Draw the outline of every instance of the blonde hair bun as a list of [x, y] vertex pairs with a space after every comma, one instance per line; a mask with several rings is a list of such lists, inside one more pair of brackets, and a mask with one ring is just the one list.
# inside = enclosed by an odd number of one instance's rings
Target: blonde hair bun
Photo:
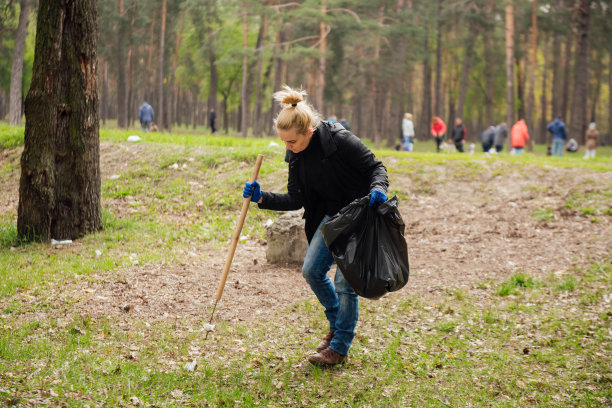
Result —
[[315, 129], [321, 121], [320, 115], [314, 109], [305, 99], [307, 92], [301, 89], [294, 89], [286, 85], [279, 91], [274, 93], [274, 100], [279, 103], [282, 109], [274, 120], [275, 126], [278, 129], [287, 130], [292, 128], [296, 128], [297, 132], [301, 134], [306, 134], [310, 128]]
[[306, 91], [299, 89], [293, 89], [286, 85], [282, 89], [282, 90], [275, 93], [274, 96], [275, 101], [279, 102], [280, 106], [284, 108], [296, 105], [299, 103], [304, 101], [307, 95]]

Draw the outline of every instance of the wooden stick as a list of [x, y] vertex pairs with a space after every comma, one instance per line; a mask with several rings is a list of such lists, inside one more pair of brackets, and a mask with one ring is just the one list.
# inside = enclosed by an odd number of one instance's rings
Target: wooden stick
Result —
[[[213, 316], [218, 302], [221, 299], [227, 278], [233, 259], [238, 242], [250, 204], [250, 197], [243, 198], [242, 210], [233, 236], [228, 255], [218, 288], [216, 295], [215, 304], [214, 304], [209, 323], [212, 323]], [[263, 155], [258, 155], [250, 182], [256, 181], [263, 159]], [[208, 336], [208, 331], [206, 336]]]

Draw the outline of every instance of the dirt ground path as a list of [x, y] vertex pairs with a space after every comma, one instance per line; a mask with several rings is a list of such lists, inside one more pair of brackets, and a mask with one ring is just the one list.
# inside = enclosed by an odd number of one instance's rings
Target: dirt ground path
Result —
[[[604, 188], [607, 193], [607, 207], [611, 208], [612, 173], [552, 167], [512, 167], [508, 171], [502, 162], [481, 162], [483, 168], [472, 174], [457, 175], [460, 170], [450, 162], [425, 168], [425, 190], [410, 173], [391, 172], [391, 189], [403, 192], [407, 198], [400, 200], [400, 210], [405, 222], [411, 269], [410, 281], [406, 287], [392, 296], [408, 298], [455, 287], [471, 292], [486, 280], [501, 281], [517, 271], [538, 278], [549, 275], [570, 273], [573, 267], [604, 259], [612, 248], [612, 217], [603, 214], [595, 220], [565, 206], [571, 192], [585, 194]], [[208, 318], [228, 249], [204, 248], [194, 262], [183, 265], [146, 265], [96, 274], [86, 279], [75, 280], [60, 288], [54, 288], [53, 310], [130, 321], [137, 319], [148, 321], [179, 319], [194, 320]], [[314, 297], [301, 276], [299, 265], [274, 265], [266, 262], [264, 242], [248, 241], [238, 246], [222, 299], [215, 315], [217, 321], [261, 322], [293, 304], [296, 300]], [[108, 148], [102, 149], [102, 162], [109, 166], [124, 164], [134, 151]], [[17, 198], [13, 193], [0, 196], [0, 215], [16, 212]], [[0, 187], [5, 191], [16, 190], [18, 177], [15, 171], [0, 178]], [[14, 149], [0, 158], [0, 165], [18, 165], [19, 152]], [[555, 219], [543, 222], [534, 218], [533, 213], [540, 208], [551, 209]], [[109, 167], [102, 173], [107, 177], [117, 169]], [[393, 158], [386, 165], [392, 170], [395, 165]]]
[[[558, 168], [508, 172], [502, 175], [493, 167], [473, 179], [452, 179], [452, 168], [442, 168], [442, 179], [425, 194], [412, 193], [413, 182], [407, 175], [391, 175], [392, 187], [407, 192], [409, 199], [402, 201], [400, 210], [406, 223], [406, 237], [409, 249], [411, 272], [409, 284], [394, 296], [410, 298], [441, 290], [458, 288], [471, 292], [488, 279], [498, 283], [518, 271], [539, 279], [552, 273], [559, 275], [571, 273], [572, 268], [606, 258], [612, 247], [612, 226], [609, 216], [601, 216], [598, 222], [564, 207], [570, 191], [587, 192], [594, 188], [612, 185], [612, 174]], [[89, 288], [92, 295], [76, 304], [81, 313], [106, 314], [128, 317], [121, 307], [128, 305], [130, 318], [155, 319], [190, 319], [207, 318], [226, 256], [225, 248], [207, 252], [206, 261], [180, 267], [137, 267], [122, 271], [120, 281], [113, 277], [103, 278]], [[295, 300], [314, 297], [301, 276], [299, 265], [280, 266], [266, 263], [264, 243], [250, 241], [239, 245], [222, 299], [215, 315], [217, 320], [228, 321], [259, 322], [290, 306]], [[555, 220], [543, 222], [534, 219], [533, 214], [539, 208], [554, 209]], [[86, 290], [77, 286], [76, 291]]]

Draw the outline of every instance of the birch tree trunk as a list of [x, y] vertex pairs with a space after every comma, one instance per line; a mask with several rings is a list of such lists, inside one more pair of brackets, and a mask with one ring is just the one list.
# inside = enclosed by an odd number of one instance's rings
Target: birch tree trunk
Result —
[[86, 233], [101, 229], [101, 193], [99, 155], [99, 129], [97, 75], [97, 0], [40, 0], [39, 6], [32, 83], [25, 102], [26, 121], [24, 150], [21, 157], [21, 171], [18, 214], [18, 233], [21, 238], [29, 240], [74, 239]]
[[12, 61], [10, 85], [9, 98], [9, 125], [18, 125], [21, 123], [22, 111], [22, 89], [23, 67], [25, 48], [25, 44], [29, 22], [30, 4], [30, 0], [20, 0], [20, 13]]

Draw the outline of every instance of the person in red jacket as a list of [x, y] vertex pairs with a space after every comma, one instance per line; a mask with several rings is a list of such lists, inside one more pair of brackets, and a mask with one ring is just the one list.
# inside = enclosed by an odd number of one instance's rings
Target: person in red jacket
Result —
[[521, 154], [524, 152], [524, 148], [527, 141], [530, 137], [529, 136], [528, 129], [524, 119], [520, 119], [519, 121], [512, 126], [511, 133], [511, 141], [514, 153], [517, 154]]
[[438, 153], [440, 150], [440, 144], [443, 139], [447, 129], [445, 124], [443, 120], [439, 117], [436, 116], [432, 118], [432, 120], [430, 129], [431, 135], [435, 138], [437, 150]]

